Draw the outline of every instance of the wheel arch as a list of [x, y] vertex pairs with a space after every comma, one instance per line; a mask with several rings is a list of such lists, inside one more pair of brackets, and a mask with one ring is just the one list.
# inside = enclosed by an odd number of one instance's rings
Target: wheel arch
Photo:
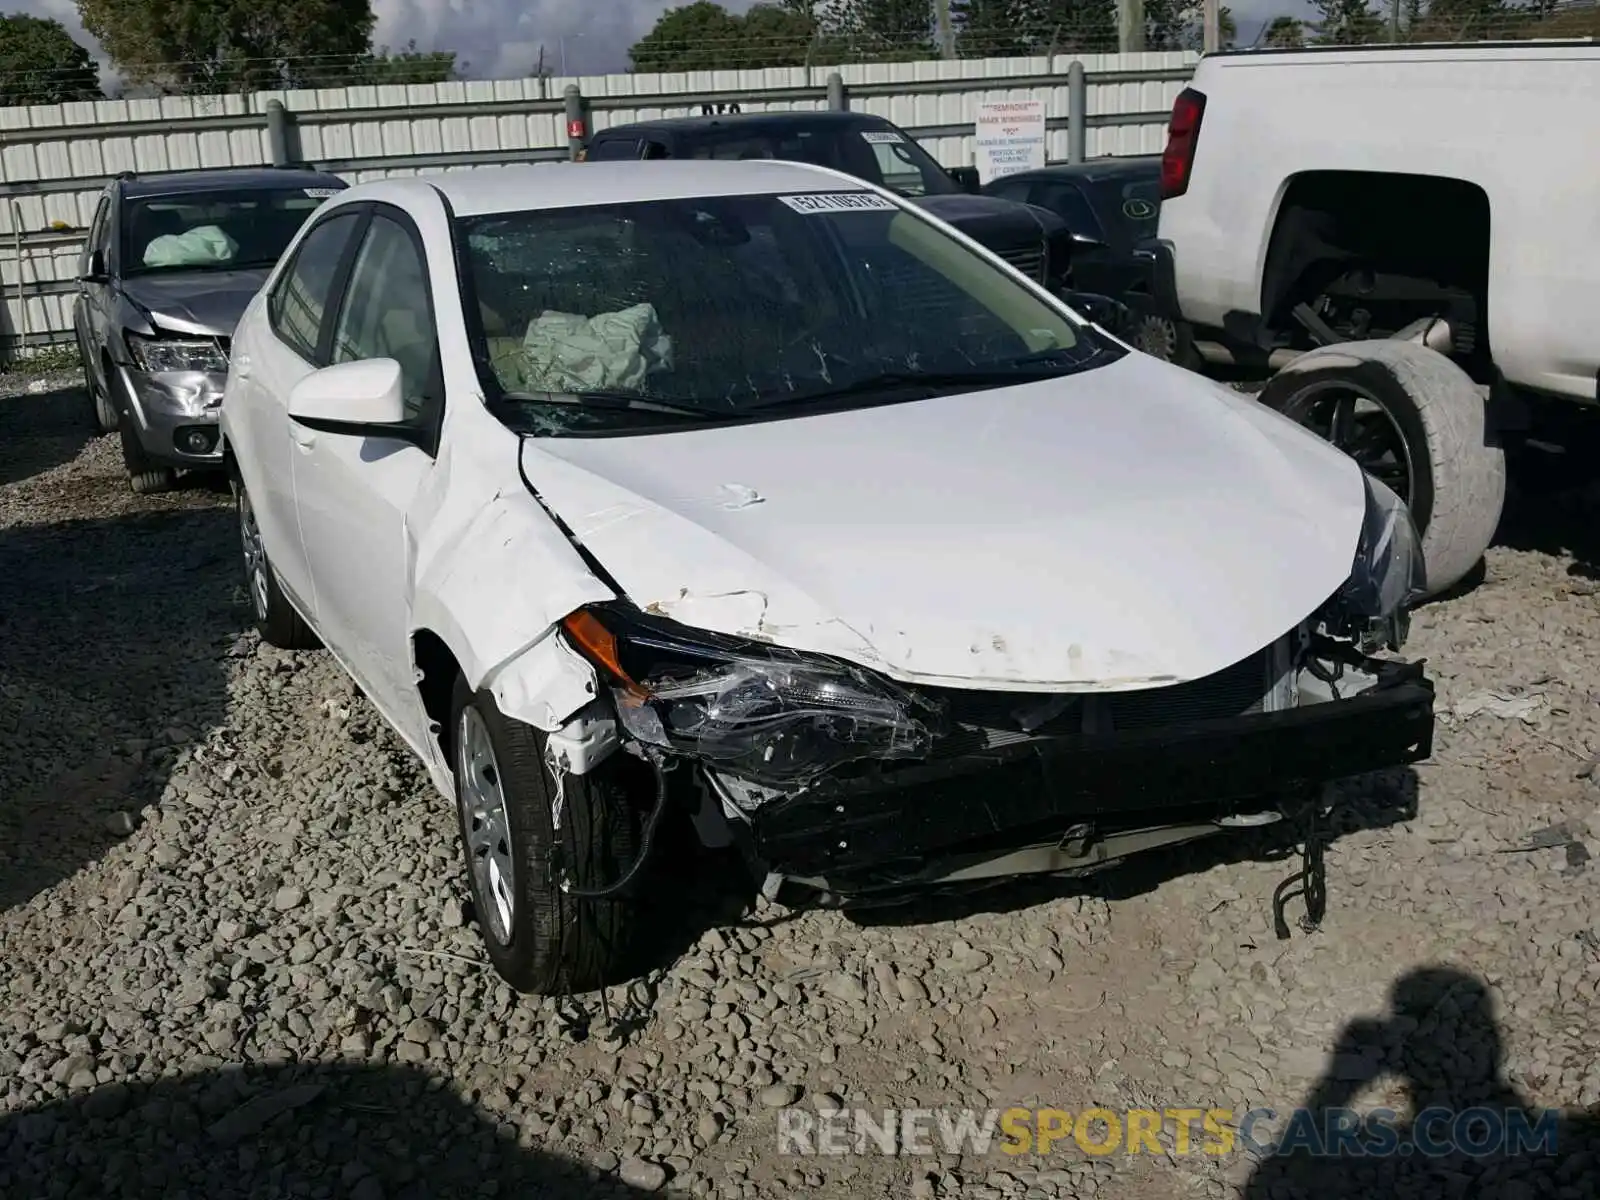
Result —
[[1279, 190], [1263, 255], [1258, 300], [1262, 323], [1275, 329], [1284, 323], [1288, 311], [1321, 276], [1343, 261], [1392, 261], [1409, 273], [1468, 290], [1478, 301], [1477, 345], [1487, 346], [1492, 202], [1479, 184], [1453, 176], [1339, 169], [1302, 171], [1286, 176]]
[[412, 659], [421, 704], [430, 723], [430, 733], [448, 765], [454, 748], [451, 728], [453, 695], [456, 679], [464, 680], [470, 692], [488, 690], [501, 714], [547, 733], [557, 732], [602, 694], [596, 670], [552, 627], [533, 643], [498, 664], [486, 664], [458, 625], [438, 621], [414, 628], [410, 640]]
[[456, 681], [464, 675], [459, 659], [444, 638], [430, 628], [418, 628], [411, 635], [411, 652], [417, 687], [424, 712], [430, 724], [429, 731], [446, 764], [453, 762], [454, 732], [451, 724], [453, 699]]

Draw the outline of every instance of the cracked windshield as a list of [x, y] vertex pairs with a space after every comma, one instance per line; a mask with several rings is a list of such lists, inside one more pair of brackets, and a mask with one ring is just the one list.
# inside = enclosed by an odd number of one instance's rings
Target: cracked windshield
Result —
[[614, 421], [617, 408], [665, 419], [726, 420], [897, 401], [1052, 377], [1096, 364], [1107, 352], [1087, 329], [939, 230], [873, 193], [835, 192], [680, 199], [465, 219], [466, 268], [481, 320], [480, 358], [504, 418], [533, 432], [556, 433]]

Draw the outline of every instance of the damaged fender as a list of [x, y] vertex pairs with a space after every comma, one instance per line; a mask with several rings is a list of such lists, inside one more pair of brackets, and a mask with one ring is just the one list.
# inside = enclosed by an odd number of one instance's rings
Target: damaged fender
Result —
[[408, 531], [415, 547], [409, 632], [431, 631], [450, 648], [471, 690], [489, 689], [503, 714], [549, 733], [558, 730], [599, 695], [599, 684], [592, 667], [555, 635], [560, 619], [583, 605], [615, 598], [615, 593], [590, 571], [570, 540], [551, 521], [515, 475], [477, 487], [452, 486], [451, 462], [442, 460], [408, 516]]

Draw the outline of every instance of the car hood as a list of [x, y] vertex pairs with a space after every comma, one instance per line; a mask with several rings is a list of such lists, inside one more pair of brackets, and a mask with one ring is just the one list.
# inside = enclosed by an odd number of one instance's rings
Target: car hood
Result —
[[1053, 214], [1015, 201], [989, 196], [962, 193], [908, 198], [913, 203], [983, 244], [988, 245], [998, 240], [1007, 246], [1019, 243], [1036, 244], [1042, 233], [1050, 231], [1045, 218], [1053, 218]]
[[230, 337], [245, 309], [270, 275], [270, 268], [228, 271], [182, 271], [125, 279], [122, 284], [123, 294], [164, 328], [173, 332]]
[[612, 438], [528, 438], [521, 453], [527, 482], [639, 607], [689, 625], [837, 656], [909, 682], [1018, 690], [1126, 690], [1204, 677], [1261, 650], [1315, 611], [1348, 578], [1363, 521], [1365, 492], [1359, 468], [1349, 458], [1254, 401], [1145, 356], [1130, 354], [1103, 368], [1021, 386], [750, 425]]

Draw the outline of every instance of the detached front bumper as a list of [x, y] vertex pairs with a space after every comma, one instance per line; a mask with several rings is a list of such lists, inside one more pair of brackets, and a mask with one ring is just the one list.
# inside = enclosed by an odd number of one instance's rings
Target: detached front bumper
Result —
[[992, 853], [1059, 840], [1082, 825], [1121, 829], [1258, 811], [1284, 797], [1345, 777], [1417, 762], [1432, 754], [1434, 688], [1418, 664], [1384, 664], [1375, 685], [1353, 697], [1263, 713], [1107, 734], [1042, 737], [944, 760], [924, 761], [858, 778], [825, 777], [804, 793], [763, 804], [748, 815], [753, 851], [776, 872], [790, 877], [821, 877], [840, 893], [877, 890], [892, 879], [914, 877], [932, 860]]

